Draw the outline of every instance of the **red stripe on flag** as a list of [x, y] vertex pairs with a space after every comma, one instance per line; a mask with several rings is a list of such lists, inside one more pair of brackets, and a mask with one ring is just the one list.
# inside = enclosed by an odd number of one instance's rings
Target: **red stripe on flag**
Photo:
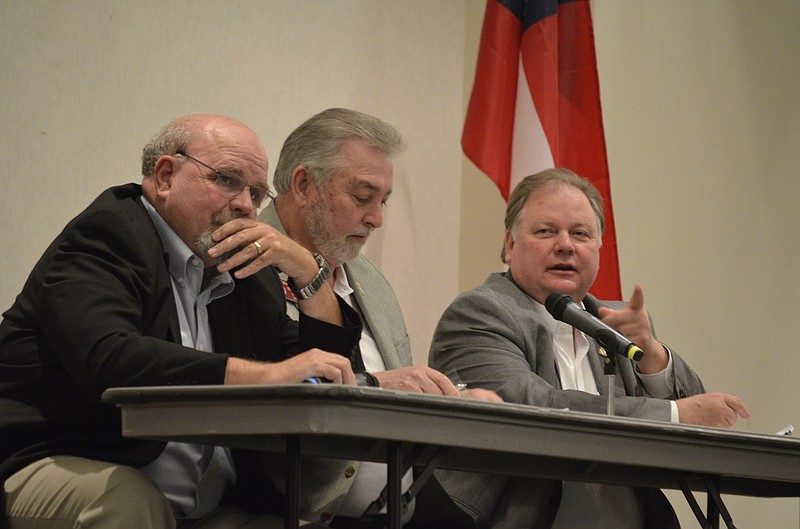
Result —
[[[522, 27], [518, 19], [496, 0], [488, 0], [474, 85], [462, 139], [462, 146], [466, 155], [497, 184], [503, 197], [507, 200], [512, 185], [511, 181], [542, 170], [547, 167], [521, 167], [522, 174], [511, 174], [511, 140], [524, 147], [527, 138], [513, 138], [519, 61], [521, 56], [525, 79], [555, 167], [565, 167], [589, 179], [598, 189], [604, 198], [606, 227], [600, 254], [600, 272], [590, 292], [602, 299], [621, 299], [617, 245], [602, 117], [590, 6], [588, 0], [579, 0], [560, 4], [557, 13], [532, 24], [521, 36]], [[517, 129], [523, 132], [536, 129], [518, 125]]]
[[462, 147], [468, 158], [495, 182], [506, 201], [509, 195], [512, 139], [515, 112], [513, 104], [516, 94], [521, 26], [521, 21], [497, 2], [493, 0], [487, 3], [474, 83], [462, 138]]

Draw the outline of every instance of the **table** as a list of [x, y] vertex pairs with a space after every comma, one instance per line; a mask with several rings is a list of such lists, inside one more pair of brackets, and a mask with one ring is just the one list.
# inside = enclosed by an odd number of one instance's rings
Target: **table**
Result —
[[[734, 527], [720, 494], [772, 497], [800, 497], [800, 439], [784, 436], [758, 434], [510, 404], [504, 404], [352, 386], [299, 384], [270, 386], [186, 386], [115, 388], [105, 391], [103, 400], [121, 407], [123, 436], [145, 439], [181, 441], [288, 453], [286, 528], [297, 528], [300, 454], [387, 463], [388, 527], [400, 528], [400, 478], [410, 466], [422, 467], [426, 477], [436, 468], [682, 490], [702, 526], [718, 528], [720, 515], [730, 529]], [[703, 513], [692, 492], [708, 492], [707, 513]]]

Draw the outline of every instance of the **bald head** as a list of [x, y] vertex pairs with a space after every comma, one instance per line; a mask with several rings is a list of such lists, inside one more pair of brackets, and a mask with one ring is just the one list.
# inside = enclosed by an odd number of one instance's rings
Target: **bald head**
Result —
[[194, 114], [178, 118], [171, 122], [163, 128], [144, 146], [142, 154], [142, 176], [152, 176], [157, 160], [164, 155], [172, 155], [178, 152], [186, 152], [190, 147], [190, 143], [194, 141], [203, 142], [229, 142], [233, 131], [244, 129], [256, 138], [256, 134], [251, 129], [242, 123], [225, 116], [210, 114]]

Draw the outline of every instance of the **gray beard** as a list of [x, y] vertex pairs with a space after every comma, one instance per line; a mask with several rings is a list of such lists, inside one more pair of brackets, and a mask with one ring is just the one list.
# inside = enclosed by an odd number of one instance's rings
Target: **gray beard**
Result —
[[328, 231], [333, 219], [333, 215], [326, 201], [321, 196], [311, 206], [306, 222], [307, 229], [318, 252], [331, 262], [337, 264], [343, 264], [358, 256], [362, 248], [361, 244], [348, 242], [346, 238], [338, 239], [333, 239]]

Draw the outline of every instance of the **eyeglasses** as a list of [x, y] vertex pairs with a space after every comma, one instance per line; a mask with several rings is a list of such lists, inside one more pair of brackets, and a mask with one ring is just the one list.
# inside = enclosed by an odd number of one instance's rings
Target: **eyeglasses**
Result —
[[244, 189], [249, 187], [249, 195], [255, 208], [259, 209], [268, 197], [270, 201], [276, 196], [268, 187], [261, 185], [254, 185], [248, 184], [247, 180], [243, 177], [234, 173], [221, 171], [179, 150], [176, 154], [187, 158], [212, 171], [213, 176], [206, 176], [207, 180], [212, 180], [215, 186], [221, 191], [229, 196], [234, 197], [240, 194]]

